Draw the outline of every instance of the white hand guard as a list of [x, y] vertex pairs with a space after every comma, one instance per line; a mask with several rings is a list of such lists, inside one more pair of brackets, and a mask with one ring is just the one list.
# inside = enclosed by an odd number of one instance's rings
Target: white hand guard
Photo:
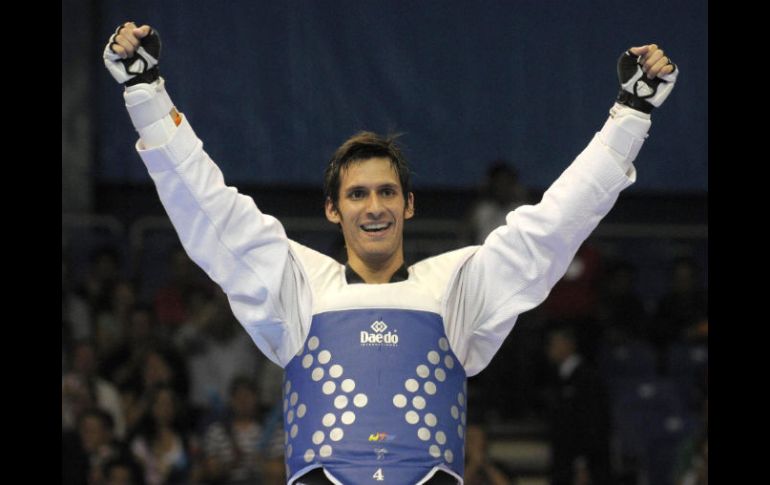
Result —
[[156, 30], [152, 29], [148, 35], [141, 40], [140, 46], [131, 58], [123, 59], [116, 53], [112, 49], [113, 44], [116, 44], [115, 39], [123, 25], [122, 24], [110, 38], [103, 52], [104, 63], [111, 75], [120, 83], [129, 86], [141, 83], [150, 83], [159, 78], [158, 67], [161, 43], [160, 38]]
[[671, 73], [651, 79], [647, 78], [639, 62], [640, 56], [636, 56], [627, 51], [621, 55], [618, 61], [618, 76], [621, 87], [617, 98], [617, 102], [648, 114], [655, 108], [660, 106], [668, 96], [673, 88], [679, 71], [676, 65], [671, 63], [674, 69]]

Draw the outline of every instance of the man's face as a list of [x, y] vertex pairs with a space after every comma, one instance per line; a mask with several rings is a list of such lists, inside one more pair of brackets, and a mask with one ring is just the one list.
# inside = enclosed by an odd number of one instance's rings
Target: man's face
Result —
[[403, 232], [404, 220], [413, 217], [413, 194], [409, 193], [406, 204], [397, 172], [388, 158], [377, 157], [351, 163], [341, 171], [338, 209], [334, 208], [330, 199], [326, 203], [326, 216], [330, 221], [341, 225], [348, 252], [348, 257], [351, 262], [357, 260], [369, 266], [379, 266], [387, 263], [395, 257], [403, 258]]

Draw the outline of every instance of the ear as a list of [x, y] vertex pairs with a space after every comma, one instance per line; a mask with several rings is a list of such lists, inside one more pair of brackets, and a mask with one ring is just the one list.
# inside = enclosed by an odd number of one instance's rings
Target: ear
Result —
[[328, 196], [325, 202], [325, 213], [327, 220], [333, 223], [338, 224], [342, 221], [338, 211], [335, 207], [331, 199]]
[[407, 199], [407, 204], [405, 210], [405, 219], [409, 219], [413, 217], [415, 212], [414, 205], [414, 196], [413, 192], [409, 192]]

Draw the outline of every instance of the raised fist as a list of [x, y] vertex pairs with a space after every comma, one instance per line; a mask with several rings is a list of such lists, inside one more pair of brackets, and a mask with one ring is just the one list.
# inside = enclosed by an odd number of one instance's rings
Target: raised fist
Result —
[[103, 57], [105, 65], [113, 77], [120, 83], [129, 86], [140, 83], [150, 83], [159, 78], [158, 65], [161, 43], [158, 32], [147, 25], [138, 28], [133, 22], [126, 22], [118, 27], [115, 32], [110, 38], [104, 50]]
[[651, 44], [646, 46], [634, 47], [623, 53], [618, 61], [618, 76], [621, 87], [616, 102], [649, 114], [653, 109], [660, 106], [669, 95], [675, 83], [679, 70], [656, 44]]

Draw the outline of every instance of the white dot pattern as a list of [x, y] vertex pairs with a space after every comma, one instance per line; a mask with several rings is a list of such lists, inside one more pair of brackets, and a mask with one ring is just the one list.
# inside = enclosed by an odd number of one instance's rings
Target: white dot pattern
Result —
[[348, 393], [353, 391], [355, 388], [355, 381], [351, 379], [345, 379], [341, 384], [341, 388], [344, 392]]
[[293, 410], [289, 410], [287, 414], [287, 421], [290, 425], [293, 422], [294, 418], [294, 412]]
[[452, 451], [447, 449], [444, 453], [444, 457], [447, 462], [452, 463], [454, 458], [453, 455]]
[[305, 452], [304, 457], [305, 462], [309, 463], [314, 460], [315, 454], [314, 450], [310, 449], [309, 449]]
[[312, 380], [317, 382], [321, 380], [324, 376], [324, 372], [323, 368], [318, 367], [313, 370], [311, 376]]
[[330, 433], [329, 434], [330, 439], [335, 442], [341, 440], [344, 436], [344, 432], [342, 428], [337, 427], [337, 428], [332, 429]]
[[290, 397], [290, 402], [291, 406], [295, 406], [298, 400], [298, 396], [299, 397], [297, 392], [293, 392]]
[[325, 436], [324, 432], [319, 430], [313, 433], [312, 438], [313, 443], [317, 445], [321, 444], [324, 440]]
[[305, 416], [307, 409], [307, 408], [305, 404], [300, 404], [297, 409], [296, 416], [299, 418], [301, 418]]
[[435, 395], [437, 391], [436, 385], [432, 381], [429, 381], [425, 382], [423, 387], [424, 387], [425, 392], [430, 395]]
[[444, 359], [444, 363], [447, 368], [452, 369], [454, 366], [454, 360], [450, 355], [446, 355]]
[[407, 402], [406, 396], [402, 394], [396, 394], [393, 398], [393, 405], [399, 408], [402, 408], [406, 406]]
[[298, 432], [298, 428], [297, 424], [293, 424], [290, 431], [290, 436], [291, 438], [295, 438]]
[[411, 392], [415, 392], [419, 389], [419, 385], [417, 381], [414, 379], [408, 379], [405, 383], [405, 387], [407, 391]]
[[342, 395], [338, 395], [334, 400], [334, 406], [338, 409], [342, 409], [346, 407], [348, 403], [348, 399], [346, 396]]
[[439, 458], [441, 455], [440, 448], [436, 445], [431, 445], [429, 448], [429, 454], [435, 458]]
[[440, 357], [437, 351], [430, 351], [427, 355], [428, 361], [432, 364], [437, 365], [440, 361]]
[[322, 350], [318, 355], [318, 362], [321, 364], [326, 364], [330, 361], [331, 357], [331, 353], [327, 350]]
[[436, 416], [432, 413], [427, 413], [424, 418], [425, 423], [429, 426], [432, 427], [436, 426], [437, 422], [437, 420]]
[[426, 401], [425, 400], [422, 396], [415, 396], [412, 400], [412, 404], [414, 408], [420, 410], [424, 409], [426, 405]]
[[334, 425], [336, 421], [336, 416], [332, 413], [326, 413], [322, 419], [323, 426], [330, 427]]
[[439, 339], [439, 346], [441, 350], [445, 352], [448, 351], [449, 347], [449, 344], [447, 339], [443, 337]]
[[327, 381], [323, 384], [322, 388], [322, 392], [327, 395], [333, 394], [336, 389], [336, 384], [332, 381]]
[[285, 385], [285, 394], [288, 394], [291, 388], [291, 382], [289, 381], [287, 381]]
[[343, 371], [343, 367], [339, 364], [335, 364], [330, 367], [329, 371], [329, 375], [333, 378], [338, 378], [342, 375]]
[[443, 445], [446, 443], [446, 436], [444, 432], [442, 431], [438, 431], [435, 436], [436, 440], [438, 444]]
[[361, 408], [366, 406], [368, 402], [368, 399], [366, 395], [362, 393], [359, 393], [354, 397], [353, 402], [355, 406]]
[[405, 420], [410, 424], [417, 424], [419, 421], [419, 415], [414, 411], [409, 410], [405, 415]]
[[416, 368], [416, 372], [418, 376], [422, 378], [426, 378], [430, 375], [430, 371], [426, 365], [420, 365]]
[[304, 356], [302, 360], [302, 364], [303, 368], [309, 368], [313, 363], [313, 356], [310, 354], [308, 354]]
[[313, 350], [317, 349], [320, 343], [318, 337], [314, 336], [309, 339], [308, 344], [308, 349], [312, 351]]
[[446, 375], [445, 371], [441, 368], [436, 368], [434, 372], [435, 378], [440, 382], [444, 382], [446, 378]]
[[463, 438], [464, 433], [463, 426], [460, 424], [458, 424], [457, 428], [458, 436], [461, 438]]
[[417, 434], [420, 440], [426, 441], [430, 440], [431, 434], [430, 430], [424, 427], [420, 427], [422, 428], [419, 428]]
[[459, 419], [459, 411], [457, 407], [453, 405], [451, 408], [451, 414], [454, 419]]
[[287, 447], [286, 451], [287, 457], [290, 457], [292, 455], [293, 449], [292, 445], [290, 443]]
[[464, 394], [462, 393], [458, 393], [457, 399], [460, 406], [464, 406]]
[[322, 457], [327, 457], [331, 455], [332, 453], [332, 447], [327, 444], [320, 447], [319, 454]]
[[348, 425], [352, 424], [355, 420], [356, 418], [355, 413], [351, 411], [347, 411], [342, 414], [341, 419], [342, 423]]

